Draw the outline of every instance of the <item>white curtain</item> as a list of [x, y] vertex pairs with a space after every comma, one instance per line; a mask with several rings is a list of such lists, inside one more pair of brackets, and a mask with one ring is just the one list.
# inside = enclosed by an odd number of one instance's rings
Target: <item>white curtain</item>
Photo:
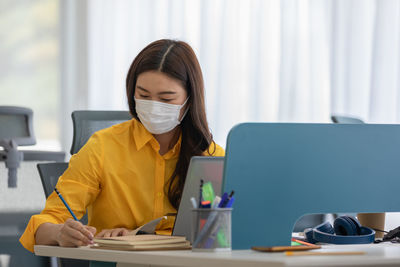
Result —
[[209, 123], [217, 143], [225, 146], [227, 133], [234, 124], [246, 121], [264, 121], [329, 122], [332, 113], [356, 116], [368, 122], [399, 122], [400, 107], [399, 68], [400, 1], [394, 0], [267, 0], [153, 0], [149, 1], [133, 0], [88, 0], [87, 13], [88, 109], [127, 109], [125, 90], [125, 80], [128, 68], [136, 54], [149, 43], [160, 38], [180, 39], [190, 43], [198, 55], [205, 79], [207, 108]]
[[[127, 109], [125, 90], [125, 79], [130, 64], [139, 51], [152, 41], [162, 38], [171, 38], [187, 41], [197, 53], [205, 79], [208, 120], [216, 142], [224, 147], [228, 131], [237, 123], [246, 121], [289, 122], [329, 122], [331, 113], [356, 116], [367, 122], [400, 123], [400, 38], [400, 1], [396, 0], [149, 0], [69, 0], [63, 1], [61, 26], [64, 45], [61, 76], [63, 92], [63, 113], [62, 133], [72, 133], [69, 111], [80, 108], [95, 109]], [[399, 218], [391, 217], [385, 229], [391, 229], [398, 225]], [[71, 137], [66, 134], [63, 143], [65, 150], [69, 150]]]

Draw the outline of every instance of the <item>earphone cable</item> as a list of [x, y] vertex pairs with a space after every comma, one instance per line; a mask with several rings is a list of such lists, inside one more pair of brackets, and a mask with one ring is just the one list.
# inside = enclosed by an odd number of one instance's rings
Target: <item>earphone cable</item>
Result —
[[370, 228], [378, 232], [381, 232], [388, 233], [388, 231], [386, 231], [374, 228]]

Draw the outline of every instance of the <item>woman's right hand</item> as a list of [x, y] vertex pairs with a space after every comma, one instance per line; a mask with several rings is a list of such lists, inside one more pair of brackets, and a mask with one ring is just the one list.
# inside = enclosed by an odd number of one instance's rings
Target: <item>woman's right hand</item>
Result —
[[96, 228], [90, 226], [84, 225], [80, 222], [72, 219], [67, 219], [63, 225], [62, 224], [56, 236], [56, 239], [59, 245], [59, 246], [68, 247], [86, 246], [87, 245], [93, 244], [93, 239], [96, 232]]

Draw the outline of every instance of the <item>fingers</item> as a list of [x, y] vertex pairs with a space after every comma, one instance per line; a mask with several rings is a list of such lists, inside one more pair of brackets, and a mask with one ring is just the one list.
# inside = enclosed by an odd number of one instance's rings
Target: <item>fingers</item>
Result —
[[89, 226], [86, 225], [85, 228], [94, 236], [96, 233], [97, 229], [95, 227]]
[[70, 219], [69, 218], [66, 222], [70, 227], [76, 230], [86, 237], [87, 239], [92, 240], [94, 236], [90, 230], [89, 230], [87, 226], [83, 225], [81, 222]]
[[[88, 244], [92, 243], [92, 238], [88, 238], [85, 234], [84, 235], [81, 231], [73, 230], [68, 233], [68, 237], [73, 238], [73, 239], [81, 241], [84, 245], [88, 245]], [[86, 229], [85, 231], [87, 231]]]
[[111, 237], [119, 236], [123, 236], [128, 234], [130, 232], [127, 229], [123, 228], [116, 228], [118, 229], [114, 229], [111, 233]]
[[95, 232], [95, 227], [85, 226], [78, 221], [75, 221], [71, 219], [68, 219], [61, 228], [57, 236], [57, 240], [60, 246], [66, 246], [70, 247], [75, 246], [85, 246], [93, 243], [93, 227]]
[[109, 237], [122, 236], [127, 235], [130, 231], [128, 229], [124, 228], [117, 228], [113, 229], [105, 229], [100, 232], [95, 236], [99, 238], [104, 237]]
[[108, 229], [104, 229], [100, 232], [94, 237], [99, 238], [100, 238], [104, 237], [104, 234], [108, 231], [110, 231]]
[[78, 239], [75, 237], [68, 235], [60, 235], [61, 239], [59, 243], [60, 246], [67, 247], [75, 247], [89, 245], [83, 241]]
[[130, 232], [130, 230], [124, 228], [122, 232], [121, 231], [121, 236], [124, 236], [129, 234]]

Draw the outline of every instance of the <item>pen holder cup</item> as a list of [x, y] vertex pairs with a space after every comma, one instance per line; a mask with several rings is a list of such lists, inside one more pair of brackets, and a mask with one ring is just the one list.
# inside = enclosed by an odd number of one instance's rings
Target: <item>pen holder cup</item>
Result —
[[213, 209], [209, 208], [202, 208], [198, 209], [192, 209], [192, 251], [231, 251], [231, 218], [232, 208], [217, 208]]

